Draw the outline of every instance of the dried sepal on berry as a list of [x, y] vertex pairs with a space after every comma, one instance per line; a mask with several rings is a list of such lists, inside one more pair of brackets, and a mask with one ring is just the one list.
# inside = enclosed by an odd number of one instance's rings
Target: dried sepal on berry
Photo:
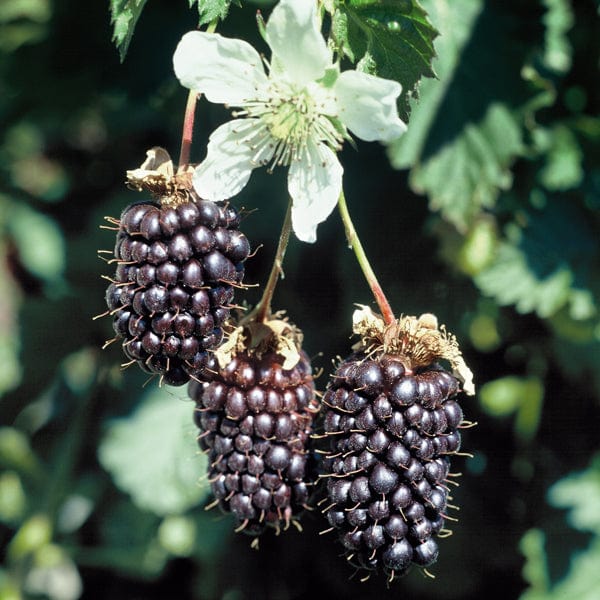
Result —
[[431, 313], [425, 313], [419, 316], [403, 316], [390, 325], [386, 325], [383, 319], [366, 306], [362, 306], [353, 313], [353, 330], [361, 339], [353, 346], [353, 350], [364, 351], [369, 354], [377, 351], [401, 357], [406, 366], [413, 369], [429, 365], [442, 358], [450, 362], [453, 374], [462, 382], [463, 391], [470, 396], [475, 394], [473, 375], [464, 360], [455, 336], [447, 332], [444, 325], [439, 325], [437, 317]]
[[303, 334], [296, 326], [283, 317], [283, 313], [278, 313], [272, 318], [265, 321], [250, 320], [240, 325], [227, 334], [227, 339], [215, 352], [219, 365], [223, 368], [230, 362], [233, 355], [247, 350], [259, 359], [266, 353], [272, 353], [280, 355], [283, 359], [282, 367], [287, 370], [293, 368], [300, 359], [300, 350], [303, 339]]
[[301, 347], [302, 334], [295, 326], [279, 316], [262, 322], [250, 319], [231, 330], [225, 343], [213, 353], [199, 380], [190, 381], [188, 392], [196, 404], [195, 419], [200, 431], [198, 438], [200, 446], [209, 456], [208, 477], [215, 500], [212, 504], [233, 515], [236, 521], [236, 530], [258, 537], [269, 526], [278, 532], [292, 524], [299, 528], [300, 516], [309, 506], [316, 477], [314, 462], [309, 444], [314, 416], [318, 411], [310, 360]]
[[192, 200], [195, 195], [191, 181], [193, 170], [192, 166], [180, 169], [175, 173], [173, 162], [169, 154], [163, 147], [153, 147], [147, 151], [145, 161], [136, 169], [126, 171], [127, 181], [127, 186], [133, 190], [140, 192], [144, 191], [148, 192], [163, 205], [175, 205]]

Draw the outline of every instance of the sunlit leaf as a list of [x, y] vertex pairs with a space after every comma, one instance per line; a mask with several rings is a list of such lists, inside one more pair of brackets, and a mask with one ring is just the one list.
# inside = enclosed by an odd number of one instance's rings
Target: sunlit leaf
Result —
[[403, 89], [399, 102], [399, 111], [402, 118], [407, 120], [410, 112], [409, 97], [418, 97], [417, 85], [422, 77], [434, 77], [434, 72], [431, 64], [435, 54], [433, 42], [438, 33], [429, 20], [425, 11], [416, 0], [349, 0], [339, 5], [333, 20], [333, 31], [336, 39], [345, 54], [355, 63], [360, 63], [363, 68], [381, 77], [396, 80], [402, 85]]
[[526, 595], [522, 596], [522, 600], [525, 598], [532, 600], [540, 594], [546, 594], [550, 588], [550, 583], [545, 553], [545, 536], [544, 532], [538, 529], [533, 529], [526, 532], [520, 541], [519, 547], [522, 553], [525, 557], [525, 563], [523, 567], [523, 578], [529, 583], [530, 587]]
[[39, 549], [36, 553], [32, 566], [25, 576], [24, 589], [29, 595], [36, 596], [41, 594], [50, 600], [77, 600], [83, 592], [83, 585], [76, 565], [64, 550], [56, 545], [51, 544]]
[[[577, 208], [566, 202], [552, 199], [543, 210], [529, 212], [526, 226], [521, 229], [513, 229], [507, 240], [499, 245], [495, 259], [486, 269], [476, 275], [474, 280], [483, 293], [494, 298], [501, 305], [513, 304], [520, 313], [536, 312], [542, 318], [550, 317], [571, 301], [571, 297], [592, 284], [589, 278], [590, 266], [599, 254], [594, 233]], [[565, 220], [569, 222], [569, 229], [564, 227]]]
[[189, 6], [193, 7], [196, 3], [199, 15], [199, 24], [202, 25], [208, 24], [218, 19], [222, 20], [226, 18], [231, 4], [233, 0], [189, 0]]
[[50, 0], [3, 0], [0, 4], [0, 50], [9, 53], [23, 45], [35, 43], [42, 40], [47, 34], [48, 29], [47, 25], [52, 15], [52, 9]]
[[195, 520], [190, 517], [175, 515], [166, 518], [161, 524], [158, 531], [158, 538], [163, 547], [172, 554], [178, 556], [189, 556], [193, 551], [195, 545], [197, 533], [196, 524]]
[[520, 546], [526, 560], [523, 572], [525, 578], [529, 584], [529, 588], [520, 596], [520, 600], [559, 600], [575, 598], [586, 600], [596, 600], [600, 586], [600, 525], [600, 455], [596, 455], [586, 470], [566, 476], [551, 487], [548, 494], [549, 502], [555, 507], [569, 509], [568, 520], [573, 528], [583, 531], [591, 531], [595, 534], [587, 547], [572, 551], [568, 570], [558, 581], [550, 581], [544, 541], [544, 533], [538, 530], [531, 530], [522, 538]]
[[49, 217], [22, 204], [14, 204], [11, 209], [11, 217], [8, 223], [8, 230], [18, 250], [18, 257], [24, 267], [36, 277], [46, 282], [53, 284], [59, 283], [62, 279], [66, 262], [64, 237], [56, 222]]
[[18, 326], [18, 310], [21, 298], [18, 288], [8, 268], [6, 258], [6, 244], [0, 243], [0, 280], [5, 282], [5, 290], [0, 296], [0, 314], [4, 315], [4, 319], [0, 319], [0, 396], [18, 385], [22, 376], [22, 366], [19, 359], [21, 347], [20, 332]]
[[109, 428], [99, 448], [99, 458], [105, 469], [110, 472], [116, 485], [131, 496], [135, 504], [140, 508], [161, 515], [183, 512], [199, 503], [207, 492], [207, 482], [199, 483], [205, 473], [206, 458], [197, 448], [193, 419], [193, 405], [179, 397], [177, 389], [164, 386], [147, 392], [140, 406], [131, 416], [116, 420]]
[[[514, 42], [525, 22], [531, 22], [531, 7], [524, 4], [516, 11], [502, 3], [486, 3], [476, 0], [461, 0], [450, 3], [439, 0], [428, 0], [424, 5], [441, 34], [436, 46], [439, 58], [433, 62], [440, 81], [424, 81], [419, 101], [414, 104], [408, 132], [390, 147], [389, 157], [395, 168], [411, 168], [410, 183], [413, 190], [428, 196], [431, 209], [438, 211], [462, 232], [467, 230], [472, 220], [484, 209], [493, 207], [501, 191], [508, 189], [513, 183], [512, 164], [525, 152], [524, 120], [533, 98], [540, 94], [522, 78], [522, 70], [530, 59], [531, 47]], [[527, 35], [533, 45], [542, 43], [543, 29], [529, 28]], [[545, 106], [552, 99], [544, 97]]]
[[583, 153], [572, 131], [564, 125], [557, 125], [550, 134], [550, 146], [546, 160], [546, 164], [540, 172], [540, 179], [543, 185], [549, 190], [565, 190], [579, 186], [583, 178]]
[[522, 394], [523, 390], [522, 378], [511, 376], [507, 376], [502, 378], [487, 382], [481, 387], [478, 395], [481, 405], [488, 414], [499, 417], [509, 415], [515, 412], [520, 404], [523, 400]]
[[573, 11], [568, 0], [542, 0], [548, 12], [541, 18], [546, 28], [545, 41], [545, 48], [543, 59], [546, 66], [551, 69], [559, 73], [565, 73], [569, 70], [572, 60], [572, 49], [567, 34], [573, 25], [574, 21]]
[[113, 28], [113, 41], [116, 45], [122, 62], [125, 59], [136, 25], [147, 0], [110, 0], [111, 21]]
[[422, 4], [440, 33], [439, 37], [435, 40], [436, 56], [432, 64], [438, 77], [434, 79], [424, 78], [419, 87], [419, 102], [411, 102], [410, 126], [405, 134], [390, 146], [390, 158], [395, 168], [408, 168], [415, 164], [423, 152], [431, 129], [436, 120], [439, 108], [452, 85], [456, 69], [460, 69], [460, 59], [462, 51], [469, 40], [474, 26], [482, 8], [482, 0], [455, 0], [451, 3], [438, 0], [422, 0]]
[[513, 179], [510, 167], [514, 159], [522, 150], [521, 132], [517, 121], [503, 105], [497, 104], [490, 107], [482, 121], [477, 124], [467, 124], [459, 136], [424, 163], [414, 167], [411, 173], [411, 183], [415, 191], [429, 195], [431, 209], [442, 213], [444, 217], [463, 230], [483, 208], [489, 208], [493, 206], [501, 190], [510, 188]]
[[24, 515], [27, 505], [27, 500], [25, 491], [22, 485], [21, 479], [17, 473], [13, 471], [5, 471], [0, 473], [0, 522], [11, 525], [15, 524]]
[[548, 493], [549, 502], [556, 507], [569, 509], [568, 519], [571, 526], [582, 531], [592, 531], [600, 537], [600, 455], [596, 455], [591, 462], [589, 467], [584, 471], [574, 473], [562, 479], [551, 487]]

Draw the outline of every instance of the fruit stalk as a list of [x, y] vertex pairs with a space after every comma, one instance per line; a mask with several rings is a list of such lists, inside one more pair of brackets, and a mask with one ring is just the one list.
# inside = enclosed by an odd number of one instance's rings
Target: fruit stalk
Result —
[[[191, 147], [193, 136], [193, 132], [196, 106], [199, 95], [195, 90], [190, 90], [186, 104], [183, 123], [183, 128], [178, 171], [184, 170], [190, 164]], [[216, 19], [207, 26], [206, 32], [213, 33], [216, 28], [218, 20]]]
[[395, 321], [395, 317], [388, 301], [369, 262], [352, 221], [347, 206], [343, 190], [342, 189], [338, 202], [338, 207], [345, 229], [346, 236], [349, 246], [354, 252], [358, 262], [377, 303], [384, 321], [387, 325], [391, 325]]
[[292, 225], [291, 219], [292, 202], [290, 198], [283, 223], [277, 248], [272, 267], [261, 298], [254, 310], [248, 316], [248, 321], [253, 320], [257, 322], [265, 322], [271, 317], [271, 301], [279, 278], [284, 276], [282, 266], [290, 235]]
[[195, 112], [197, 101], [199, 95], [195, 90], [190, 90], [187, 101], [184, 116], [182, 137], [179, 161], [179, 170], [183, 170], [189, 165], [190, 159], [192, 141], [195, 116]]

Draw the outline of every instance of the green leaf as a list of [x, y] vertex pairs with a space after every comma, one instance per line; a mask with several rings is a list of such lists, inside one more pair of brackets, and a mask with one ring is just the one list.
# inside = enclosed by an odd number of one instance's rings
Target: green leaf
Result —
[[544, 594], [550, 589], [550, 581], [545, 553], [545, 536], [544, 532], [538, 529], [533, 529], [526, 532], [521, 539], [519, 546], [522, 553], [525, 557], [525, 563], [523, 569], [523, 577], [530, 585], [530, 589], [526, 597], [531, 600], [538, 594]]
[[475, 277], [475, 283], [485, 295], [491, 296], [501, 305], [509, 305], [514, 304], [518, 312], [523, 313], [536, 312], [540, 317], [545, 318], [551, 316], [567, 303], [573, 279], [571, 271], [564, 265], [543, 277], [539, 276], [529, 264], [527, 255], [519, 248], [509, 243], [504, 243], [499, 245], [496, 258], [490, 267]]
[[500, 417], [507, 416], [515, 412], [522, 401], [523, 387], [523, 378], [512, 376], [508, 376], [488, 382], [481, 387], [478, 397], [483, 409], [489, 414], [493, 416]]
[[[442, 216], [463, 232], [483, 209], [493, 207], [501, 191], [512, 186], [511, 165], [525, 152], [523, 131], [527, 115], [533, 110], [532, 99], [537, 97], [539, 104], [551, 102], [548, 93], [541, 98], [539, 89], [534, 89], [521, 73], [531, 59], [532, 48], [543, 45], [543, 31], [529, 3], [486, 3], [481, 0], [456, 0], [450, 3], [442, 0], [423, 0], [423, 5], [441, 34], [436, 46], [438, 57], [433, 64], [440, 81], [425, 80], [420, 90], [420, 101], [414, 104], [407, 133], [389, 147], [389, 158], [394, 168], [411, 168], [409, 183], [414, 190], [429, 197], [431, 209], [441, 211]], [[521, 34], [529, 40], [528, 44], [514, 42]], [[528, 23], [526, 34], [523, 23]]]
[[208, 490], [206, 481], [200, 482], [206, 472], [206, 456], [197, 449], [195, 429], [192, 418], [194, 407], [189, 401], [182, 401], [176, 388], [163, 387], [148, 391], [135, 413], [128, 417], [116, 420], [109, 428], [99, 447], [99, 459], [104, 468], [110, 472], [116, 485], [123, 491], [131, 495], [133, 501], [139, 508], [151, 511], [160, 516], [181, 513], [198, 504], [205, 496]]
[[510, 167], [516, 156], [522, 152], [523, 146], [520, 126], [512, 113], [503, 104], [493, 104], [488, 109], [482, 120], [478, 124], [467, 123], [457, 138], [443, 147], [429, 159], [412, 169], [410, 183], [416, 192], [429, 195], [431, 210], [439, 211], [460, 230], [464, 230], [483, 209], [493, 207], [501, 190], [510, 188], [512, 181]]
[[568, 0], [542, 0], [547, 10], [542, 20], [546, 28], [544, 53], [543, 60], [545, 66], [561, 74], [568, 72], [571, 66], [572, 58], [572, 49], [569, 41], [567, 35], [574, 23], [574, 16], [573, 11]]
[[569, 128], [560, 124], [553, 128], [549, 137], [549, 147], [546, 159], [546, 164], [540, 173], [540, 182], [549, 190], [565, 190], [577, 187], [581, 184], [584, 175], [582, 163], [583, 154], [575, 136]]
[[42, 40], [47, 34], [47, 27], [52, 15], [52, 7], [49, 0], [3, 0], [0, 4], [0, 51], [10, 53], [25, 44], [31, 44]]
[[581, 531], [591, 531], [600, 537], [600, 453], [592, 459], [588, 468], [582, 472], [573, 473], [554, 484], [548, 492], [548, 499], [551, 505], [558, 508], [566, 508], [570, 510], [568, 520], [572, 527]]
[[[554, 198], [544, 209], [527, 213], [524, 217], [526, 227], [513, 229], [507, 240], [499, 244], [495, 260], [474, 278], [476, 284], [484, 294], [492, 297], [501, 305], [513, 304], [520, 313], [536, 312], [542, 318], [550, 317], [569, 304], [576, 306], [581, 297], [581, 291], [593, 285], [589, 278], [590, 267], [599, 255], [595, 235], [585, 218], [572, 203]], [[589, 308], [581, 315], [589, 317]], [[569, 222], [569, 228], [564, 227], [565, 222]], [[584, 295], [589, 300], [592, 295]]]
[[223, 20], [225, 19], [228, 13], [232, 0], [189, 0], [189, 5], [191, 9], [196, 3], [197, 5], [199, 16], [199, 25], [203, 25], [208, 24], [218, 19]]
[[136, 25], [147, 0], [111, 0], [110, 4], [111, 18], [111, 23], [113, 26], [113, 41], [116, 45], [118, 49], [121, 62], [125, 59]]
[[424, 79], [419, 88], [419, 103], [412, 102], [409, 130], [390, 147], [390, 158], [395, 168], [407, 168], [415, 164], [423, 152], [430, 132], [435, 122], [438, 110], [452, 84], [455, 71], [459, 68], [461, 55], [470, 38], [475, 23], [482, 9], [482, 0], [454, 0], [450, 3], [433, 0], [421, 0], [432, 21], [440, 31], [440, 35], [435, 44], [437, 55], [434, 62], [434, 67], [439, 79]]
[[427, 14], [416, 0], [349, 0], [340, 4], [333, 16], [332, 31], [334, 37], [345, 55], [364, 69], [381, 77], [398, 81], [403, 89], [399, 101], [399, 112], [402, 119], [407, 120], [410, 112], [409, 97], [418, 98], [417, 86], [422, 77], [435, 77], [431, 62], [435, 54], [433, 42], [438, 33], [428, 19]]
[[30, 208], [24, 204], [10, 204], [5, 208], [11, 211], [7, 224], [9, 233], [17, 246], [19, 258], [25, 268], [36, 277], [49, 284], [61, 284], [66, 261], [66, 253], [63, 235], [60, 229], [54, 220], [47, 216]]
[[570, 474], [553, 485], [548, 492], [548, 500], [553, 507], [570, 509], [568, 520], [573, 529], [593, 532], [594, 536], [588, 546], [584, 550], [570, 549], [571, 559], [568, 571], [559, 581], [550, 581], [544, 533], [538, 530], [531, 530], [523, 536], [520, 546], [526, 560], [522, 575], [531, 586], [521, 595], [520, 600], [560, 600], [567, 599], [597, 600], [600, 584], [600, 515], [600, 454], [596, 454], [585, 471]]
[[528, 440], [532, 438], [537, 431], [541, 415], [544, 393], [544, 388], [541, 380], [537, 377], [528, 377], [507, 376], [488, 382], [482, 386], [479, 395], [480, 402], [484, 410], [492, 416], [501, 417], [516, 413], [515, 426], [515, 432], [521, 439]]

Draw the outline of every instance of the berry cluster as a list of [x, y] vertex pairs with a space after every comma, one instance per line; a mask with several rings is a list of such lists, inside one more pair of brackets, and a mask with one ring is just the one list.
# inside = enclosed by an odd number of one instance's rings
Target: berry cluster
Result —
[[436, 365], [410, 372], [399, 357], [385, 354], [374, 359], [368, 359], [363, 355], [354, 355], [339, 365], [323, 398], [324, 410], [323, 421], [324, 433], [331, 438], [330, 453], [323, 463], [327, 498], [326, 516], [331, 527], [337, 530], [348, 557], [357, 567], [370, 570], [381, 568], [392, 579], [407, 572], [411, 565], [429, 566], [438, 558], [438, 547], [433, 537], [442, 531], [447, 510], [449, 461], [448, 456], [458, 451], [460, 444], [459, 426], [462, 420], [462, 411], [455, 399], [459, 381]]
[[114, 316], [113, 327], [118, 337], [123, 338], [123, 350], [129, 359], [136, 362], [147, 372], [160, 375], [165, 382], [174, 385], [182, 385], [206, 364], [208, 350], [216, 348], [223, 339], [222, 325], [229, 316], [235, 286], [240, 286], [244, 274], [243, 263], [250, 253], [249, 241], [238, 229], [240, 217], [230, 204], [199, 200], [179, 203], [173, 206], [144, 202], [133, 204], [124, 210], [119, 221], [114, 256], [118, 265], [105, 295], [109, 310]]
[[209, 460], [208, 475], [214, 497], [223, 511], [232, 513], [241, 529], [253, 535], [259, 534], [268, 526], [287, 528], [291, 522], [297, 524], [297, 518], [309, 500], [314, 470], [308, 448], [314, 414], [318, 410], [309, 358], [300, 351], [296, 365], [284, 369], [284, 356], [272, 351], [261, 353], [246, 349], [228, 358], [222, 368], [213, 356], [198, 380], [189, 382], [188, 393], [197, 404], [196, 421], [201, 433], [199, 437], [200, 447], [207, 452]]
[[[240, 216], [229, 203], [200, 200], [192, 189], [188, 171], [173, 174], [173, 166], [165, 150], [154, 148], [141, 168], [127, 173], [133, 188], [149, 192], [160, 201], [131, 204], [114, 223], [117, 232], [112, 261], [118, 265], [106, 292], [107, 313], [113, 316], [113, 327], [129, 360], [168, 384], [187, 385], [188, 395], [194, 403], [199, 446], [208, 456], [207, 475], [216, 506], [235, 517], [237, 528], [257, 538], [268, 526], [278, 531], [299, 524], [300, 515], [318, 499], [330, 529], [337, 533], [347, 559], [359, 570], [384, 573], [390, 581], [405, 574], [414, 564], [425, 568], [438, 560], [437, 538], [450, 533], [445, 527], [449, 507], [450, 457], [460, 450], [463, 413], [456, 399], [460, 392], [473, 393], [472, 376], [455, 341], [431, 314], [395, 319], [389, 310], [385, 320], [365, 306], [353, 313], [354, 333], [360, 338], [348, 359], [340, 362], [319, 405], [310, 362], [302, 347], [302, 332], [286, 320], [271, 313], [270, 303], [288, 238], [282, 233], [274, 264], [261, 299], [255, 309], [235, 323], [230, 314], [235, 287], [241, 287], [251, 244], [239, 230]], [[441, 366], [440, 360], [450, 361], [452, 374]], [[317, 449], [318, 440], [325, 440], [326, 447]]]

